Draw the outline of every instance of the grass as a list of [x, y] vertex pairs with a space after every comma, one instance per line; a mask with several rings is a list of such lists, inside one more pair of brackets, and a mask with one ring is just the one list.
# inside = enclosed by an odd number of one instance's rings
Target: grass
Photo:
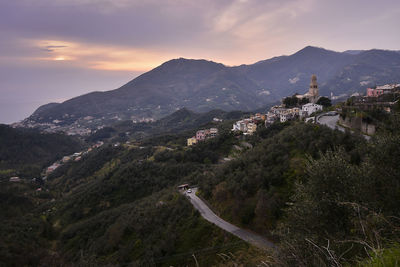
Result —
[[390, 248], [384, 249], [374, 256], [370, 260], [360, 263], [359, 267], [389, 267], [400, 266], [400, 244], [396, 243], [395, 245]]

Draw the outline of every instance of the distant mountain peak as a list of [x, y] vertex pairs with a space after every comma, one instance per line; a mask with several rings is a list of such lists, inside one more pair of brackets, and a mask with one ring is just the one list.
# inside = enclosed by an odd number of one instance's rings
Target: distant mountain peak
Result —
[[325, 49], [325, 48], [313, 46], [307, 46], [305, 47], [294, 54], [294, 55], [307, 54], [314, 54], [319, 53], [317, 54], [324, 53], [339, 53], [334, 51]]
[[308, 46], [305, 47], [301, 50], [308, 50], [312, 49], [323, 50], [327, 50], [327, 49], [320, 47], [308, 45]]
[[154, 69], [155, 70], [163, 70], [174, 71], [178, 70], [183, 71], [198, 70], [210, 68], [217, 69], [221, 69], [225, 67], [223, 64], [214, 62], [212, 61], [201, 59], [200, 59], [175, 58], [165, 62], [159, 66]]
[[182, 64], [182, 63], [187, 64], [205, 64], [220, 65], [224, 66], [223, 65], [222, 63], [218, 63], [213, 61], [202, 59], [190, 59], [181, 57], [179, 58], [172, 59], [170, 60], [165, 62], [160, 66], [165, 65]]

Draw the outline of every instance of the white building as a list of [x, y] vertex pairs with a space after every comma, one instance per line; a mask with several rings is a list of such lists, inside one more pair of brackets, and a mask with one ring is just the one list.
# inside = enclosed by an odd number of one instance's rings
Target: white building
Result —
[[322, 111], [323, 107], [324, 106], [312, 103], [308, 103], [302, 106], [302, 115], [305, 116], [309, 116], [313, 113], [317, 111]]
[[280, 122], [283, 123], [294, 118], [296, 116], [292, 113], [281, 113], [280, 116]]
[[247, 125], [253, 121], [249, 119], [242, 119], [244, 120], [237, 121], [237, 122], [233, 124], [233, 128], [232, 131], [236, 131], [247, 132], [248, 130], [248, 129]]
[[243, 132], [247, 132], [247, 122], [245, 121], [240, 121], [239, 126], [239, 130]]
[[376, 90], [392, 90], [396, 88], [400, 87], [400, 84], [387, 84], [380, 86], [376, 86]]
[[11, 182], [19, 182], [22, 180], [18, 177], [12, 177], [8, 180]]
[[232, 131], [240, 131], [241, 122], [243, 121], [238, 121], [234, 123], [233, 126]]
[[239, 131], [239, 125], [236, 123], [234, 123], [232, 129], [232, 131]]

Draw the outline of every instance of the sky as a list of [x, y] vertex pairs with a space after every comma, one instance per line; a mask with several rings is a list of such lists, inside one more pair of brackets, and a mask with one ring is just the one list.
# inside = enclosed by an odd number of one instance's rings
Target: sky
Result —
[[141, 74], [171, 59], [180, 57], [211, 60], [228, 65], [249, 64], [276, 56], [292, 54], [308, 45], [339, 51], [354, 49], [381, 49], [400, 50], [400, 1], [395, 0], [203, 0], [0, 0], [0, 123], [12, 123], [28, 117], [38, 106], [51, 102], [60, 102], [88, 92], [116, 89]]

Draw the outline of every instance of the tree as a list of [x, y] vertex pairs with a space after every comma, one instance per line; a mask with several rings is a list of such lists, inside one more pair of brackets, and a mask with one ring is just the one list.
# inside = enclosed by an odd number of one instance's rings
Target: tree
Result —
[[322, 105], [324, 107], [330, 107], [332, 104], [330, 99], [326, 97], [320, 97], [317, 102], [317, 104]]
[[294, 107], [298, 105], [299, 101], [299, 100], [296, 96], [296, 94], [290, 97], [287, 97], [283, 99], [283, 104], [284, 104], [286, 108]]
[[302, 105], [309, 103], [309, 99], [305, 97], [303, 99], [302, 97], [299, 101], [299, 104]]

